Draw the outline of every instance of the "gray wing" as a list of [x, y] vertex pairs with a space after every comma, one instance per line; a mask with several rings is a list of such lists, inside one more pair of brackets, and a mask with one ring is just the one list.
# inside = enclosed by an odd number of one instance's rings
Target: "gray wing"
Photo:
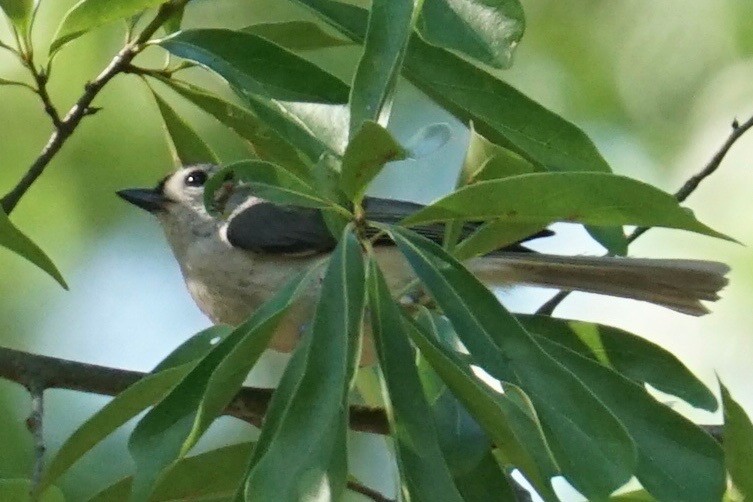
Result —
[[[336, 243], [325, 224], [321, 211], [314, 209], [291, 206], [281, 206], [266, 202], [256, 202], [239, 211], [230, 218], [227, 229], [227, 239], [235, 247], [261, 253], [282, 254], [319, 253], [332, 250]], [[417, 203], [371, 197], [366, 197], [363, 202], [367, 220], [393, 225], [424, 206]], [[415, 226], [413, 230], [434, 242], [441, 243], [444, 236], [444, 224]], [[467, 236], [478, 227], [478, 223], [467, 223], [463, 230], [463, 236]], [[379, 239], [375, 244], [388, 245], [392, 243], [387, 236]], [[516, 244], [505, 250], [526, 251], [523, 246]], [[530, 238], [542, 237], [552, 234], [547, 229]], [[373, 236], [378, 232], [369, 228], [366, 235]]]

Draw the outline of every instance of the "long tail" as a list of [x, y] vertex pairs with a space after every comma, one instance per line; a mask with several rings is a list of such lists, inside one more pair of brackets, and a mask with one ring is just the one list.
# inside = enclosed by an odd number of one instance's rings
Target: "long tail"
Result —
[[724, 277], [729, 270], [727, 265], [718, 262], [695, 260], [618, 258], [606, 257], [574, 257], [528, 253], [502, 253], [472, 260], [468, 265], [484, 282], [492, 284], [525, 284], [574, 291], [581, 291], [639, 300], [657, 304], [690, 315], [699, 316], [710, 312], [700, 300], [713, 301], [719, 299], [718, 293], [729, 281]]

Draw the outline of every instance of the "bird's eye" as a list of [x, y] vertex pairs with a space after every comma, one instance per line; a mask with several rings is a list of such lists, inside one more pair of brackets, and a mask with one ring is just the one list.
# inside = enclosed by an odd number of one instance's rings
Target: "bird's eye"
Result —
[[201, 170], [195, 170], [186, 175], [185, 180], [186, 186], [199, 187], [204, 185], [208, 178], [207, 173]]

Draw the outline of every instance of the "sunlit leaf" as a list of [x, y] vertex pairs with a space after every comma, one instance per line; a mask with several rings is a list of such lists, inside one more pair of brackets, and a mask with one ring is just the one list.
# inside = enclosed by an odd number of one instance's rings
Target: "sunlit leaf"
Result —
[[39, 487], [43, 489], [50, 485], [86, 453], [117, 429], [148, 407], [157, 403], [175, 386], [212, 347], [212, 341], [224, 338], [231, 329], [225, 326], [214, 326], [199, 333], [182, 344], [169, 355], [149, 374], [119, 394], [99, 410], [68, 437], [49, 464]]
[[[321, 294], [305, 349], [306, 358], [296, 357], [289, 364], [284, 377], [283, 398], [275, 397], [274, 413], [270, 410], [253, 454], [246, 489], [246, 500], [273, 500], [288, 501], [315, 499], [317, 495], [328, 494], [328, 499], [338, 500], [345, 489], [348, 474], [346, 439], [348, 420], [348, 396], [360, 351], [364, 297], [364, 266], [360, 246], [354, 234], [347, 230], [333, 253], [326, 273], [321, 283]], [[288, 384], [292, 381], [297, 382], [294, 388]]]
[[27, 31], [29, 22], [34, 6], [34, 0], [0, 0], [0, 10], [4, 11], [7, 16], [10, 20], [15, 28], [23, 34]]
[[613, 496], [609, 498], [609, 502], [653, 502], [657, 500], [644, 490], [638, 490]]
[[476, 182], [503, 178], [516, 175], [542, 171], [539, 167], [512, 151], [490, 142], [471, 127], [469, 143], [461, 172], [462, 180], [461, 186]]
[[81, 0], [66, 13], [54, 37], [49, 50], [51, 54], [55, 53], [63, 46], [72, 40], [84, 34], [92, 29], [120, 19], [125, 19], [138, 13], [143, 10], [155, 7], [162, 4], [165, 0]]
[[218, 164], [219, 160], [214, 153], [194, 129], [189, 126], [156, 92], [152, 91], [155, 100], [162, 117], [173, 162], [176, 167], [203, 163]]
[[705, 384], [699, 379], [673, 354], [660, 346], [640, 337], [614, 327], [588, 322], [518, 314], [517, 318], [529, 332], [543, 336], [583, 355], [592, 358], [613, 369], [622, 375], [642, 384], [648, 384], [661, 391], [679, 397], [694, 406], [710, 411], [715, 411], [718, 405], [715, 397]]
[[282, 165], [291, 170], [298, 173], [303, 173], [309, 171], [304, 160], [293, 145], [273, 130], [250, 111], [227, 101], [206, 90], [185, 82], [178, 82], [173, 79], [160, 79], [176, 92], [206, 112], [231, 129], [242, 138], [249, 142], [260, 159]]
[[508, 68], [511, 64], [514, 50], [522, 37], [525, 27], [525, 21], [523, 9], [518, 0], [425, 0], [417, 27], [423, 38], [433, 45], [457, 51], [468, 57], [497, 68]]
[[409, 322], [406, 326], [409, 336], [435, 371], [483, 428], [494, 442], [507, 464], [520, 470], [527, 478], [545, 500], [557, 500], [550, 484], [550, 479], [559, 473], [543, 436], [543, 432], [530, 403], [524, 393], [516, 386], [506, 383], [502, 384], [504, 394], [497, 393], [475, 375], [470, 367], [459, 359], [455, 352], [448, 350], [434, 336], [428, 336], [419, 326]]
[[753, 424], [743, 408], [734, 400], [726, 386], [720, 383], [724, 416], [724, 439], [723, 444], [726, 466], [735, 489], [740, 493], [745, 500], [753, 500]]
[[295, 51], [304, 51], [343, 46], [354, 45], [352, 41], [334, 36], [321, 29], [317, 24], [309, 21], [296, 20], [279, 22], [255, 24], [242, 29], [244, 31], [262, 37], [290, 50]]
[[[247, 461], [254, 443], [239, 443], [182, 459], [161, 479], [150, 499], [150, 502], [221, 502], [230, 502], [233, 494], [240, 484], [246, 468]], [[131, 476], [121, 480], [95, 495], [87, 502], [110, 502], [128, 499], [131, 488]]]
[[348, 85], [307, 60], [262, 37], [245, 32], [222, 29], [197, 29], [184, 31], [161, 41], [160, 45], [174, 55], [202, 64], [220, 75], [234, 87], [246, 93], [263, 95], [272, 98], [284, 100], [329, 103], [345, 103], [348, 99]]
[[368, 185], [381, 170], [387, 162], [405, 159], [405, 152], [403, 148], [388, 131], [373, 121], [366, 121], [350, 141], [343, 156], [342, 165], [342, 177], [341, 186], [346, 195], [355, 201], [360, 200]]
[[462, 501], [462, 497], [458, 491], [441, 450], [436, 430], [431, 421], [431, 411], [424, 395], [414, 361], [415, 355], [404, 330], [401, 313], [391, 296], [390, 290], [374, 258], [369, 261], [368, 283], [371, 324], [381, 368], [384, 376], [383, 393], [386, 397], [386, 408], [392, 434], [396, 441], [397, 458], [403, 481], [411, 500]]
[[602, 365], [546, 338], [540, 336], [537, 340], [545, 351], [577, 376], [620, 421], [625, 427], [636, 445], [638, 456], [638, 464], [635, 474], [643, 487], [659, 500], [705, 501], [720, 500], [725, 488], [725, 473], [722, 449], [716, 441], [703, 430], [675, 411], [654, 399], [643, 387], [625, 378]]
[[[326, 200], [314, 187], [314, 181], [310, 179], [302, 179], [281, 166], [262, 161], [252, 160], [247, 160], [230, 164], [214, 174], [206, 184], [204, 193], [205, 203], [210, 208], [214, 206], [214, 193], [225, 181], [226, 176], [232, 173], [234, 182], [242, 184], [250, 189], [253, 194], [257, 196], [275, 203], [317, 208], [331, 208], [338, 207], [335, 202]], [[341, 207], [340, 211], [347, 211]]]
[[573, 486], [589, 498], [603, 498], [629, 479], [635, 468], [635, 446], [622, 425], [614, 416], [576, 377], [547, 354], [481, 282], [440, 247], [426, 239], [400, 227], [389, 227], [389, 231], [414, 271], [453, 325], [457, 334], [476, 362], [495, 378], [518, 385], [530, 398], [540, 419], [552, 452], [563, 474]]
[[26, 259], [44, 271], [56, 280], [63, 288], [68, 289], [66, 282], [55, 265], [45, 253], [13, 224], [3, 210], [0, 207], [0, 246], [4, 247]]
[[424, 0], [372, 0], [368, 24], [365, 37], [363, 53], [357, 67], [352, 86], [350, 97], [350, 110], [351, 114], [350, 131], [352, 136], [360, 129], [365, 121], [373, 121], [386, 124], [386, 120], [381, 119], [381, 115], [388, 117], [395, 86], [403, 63], [406, 48], [423, 1]]
[[[201, 423], [198, 423], [199, 412], [206, 400], [217, 403], [217, 396], [206, 394], [213, 375], [229, 355], [233, 354], [232, 360], [237, 361], [234, 351], [242, 350], [246, 356], [241, 363], [242, 367], [234, 368], [236, 376], [243, 373], [242, 377], [236, 380], [239, 388], [246, 374], [243, 370], [250, 370], [268, 344], [281, 318], [311, 277], [312, 270], [292, 279], [270, 299], [264, 303], [242, 324], [213, 348], [171, 391], [140, 420], [129, 439], [129, 450], [137, 465], [130, 498], [135, 501], [147, 500], [162, 472], [187, 453], [203, 431], [199, 429], [206, 425], [208, 418], [205, 413], [201, 415]], [[221, 391], [225, 395], [233, 389], [226, 388]]]
[[402, 224], [409, 225], [458, 219], [467, 220], [504, 220], [516, 223], [540, 223], [544, 226], [555, 221], [567, 221], [606, 226], [623, 225], [658, 226], [688, 230], [720, 238], [730, 239], [698, 221], [688, 209], [682, 207], [673, 196], [645, 183], [626, 177], [603, 173], [562, 173], [546, 172], [521, 175], [477, 183], [463, 188], [435, 202], [405, 219]]
[[35, 498], [31, 497], [32, 490], [33, 486], [31, 480], [23, 479], [0, 479], [0, 500], [11, 502], [65, 502], [65, 498], [61, 490], [54, 486], [48, 488], [40, 495]]

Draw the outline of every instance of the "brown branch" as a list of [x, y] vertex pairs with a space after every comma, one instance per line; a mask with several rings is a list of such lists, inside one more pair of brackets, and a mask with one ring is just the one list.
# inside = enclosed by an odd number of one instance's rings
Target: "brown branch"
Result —
[[[678, 202], [684, 202], [699, 186], [702, 182], [716, 171], [731, 148], [745, 133], [753, 127], [753, 116], [741, 124], [735, 119], [733, 122], [731, 132], [723, 144], [701, 171], [689, 178], [683, 185], [674, 195]], [[536, 314], [541, 315], [552, 315], [554, 311], [559, 305], [572, 291], [564, 291], [560, 291], [537, 309]], [[627, 238], [627, 243], [632, 243], [646, 232], [653, 227], [637, 227]]]
[[[14, 209], [23, 196], [44, 171], [48, 164], [75, 130], [84, 117], [91, 114], [91, 104], [102, 88], [140, 53], [149, 39], [176, 9], [185, 4], [189, 0], [174, 0], [161, 5], [153, 20], [148, 24], [137, 38], [123, 47], [100, 74], [92, 81], [85, 85], [84, 92], [64, 117], [59, 122], [42, 151], [16, 186], [0, 200], [0, 205], [6, 214], [10, 214]], [[48, 95], [45, 105], [50, 104]], [[45, 98], [40, 94], [44, 103]]]
[[31, 478], [32, 482], [33, 492], [35, 492], [41, 480], [44, 467], [44, 460], [46, 449], [44, 438], [44, 430], [43, 426], [44, 412], [44, 388], [34, 382], [28, 387], [32, 398], [31, 403], [31, 411], [29, 416], [26, 421], [27, 428], [32, 436], [34, 444], [34, 465]]
[[[114, 368], [28, 353], [12, 349], [0, 347], [0, 377], [20, 384], [31, 391], [36, 386], [42, 389], [64, 389], [104, 395], [115, 396], [146, 375], [141, 372]], [[260, 425], [272, 396], [273, 389], [243, 387], [225, 410], [225, 414], [242, 420], [254, 425]], [[350, 407], [350, 427], [354, 430], [384, 435], [389, 434], [389, 427], [383, 409], [355, 405]]]
[[352, 491], [363, 495], [377, 502], [394, 502], [393, 500], [386, 497], [376, 490], [370, 488], [364, 485], [352, 480], [347, 480], [347, 488]]

